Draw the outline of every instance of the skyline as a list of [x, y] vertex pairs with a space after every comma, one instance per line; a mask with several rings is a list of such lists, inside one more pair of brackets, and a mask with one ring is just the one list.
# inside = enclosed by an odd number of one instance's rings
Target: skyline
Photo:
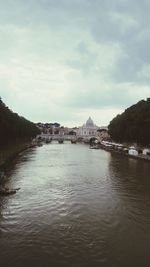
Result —
[[133, 0], [132, 3], [128, 1], [115, 0], [109, 1], [93, 0], [52, 0], [13, 1], [9, 0], [0, 4], [0, 55], [1, 59], [0, 68], [0, 95], [5, 103], [14, 111], [32, 121], [37, 122], [52, 122], [57, 121], [63, 125], [71, 126], [77, 126], [82, 125], [90, 115], [98, 126], [108, 125], [110, 120], [119, 113], [123, 112], [125, 108], [138, 102], [139, 100], [148, 98], [150, 94], [150, 77], [149, 73], [150, 67], [149, 44], [150, 34], [150, 22], [149, 13], [150, 3], [146, 0], [143, 1]]

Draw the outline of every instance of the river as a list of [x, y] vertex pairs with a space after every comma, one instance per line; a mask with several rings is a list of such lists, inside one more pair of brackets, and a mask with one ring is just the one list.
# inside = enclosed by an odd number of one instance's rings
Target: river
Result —
[[112, 154], [106, 151], [90, 149], [87, 145], [79, 144], [71, 144], [67, 142], [63, 144], [54, 143], [31, 149], [19, 155], [7, 170], [8, 180], [7, 185], [13, 188], [20, 187], [21, 189], [17, 194], [5, 197], [0, 197], [0, 266], [23, 267], [31, 266], [42, 267], [93, 267], [132, 267], [136, 266], [150, 267], [150, 163], [145, 161], [128, 158], [117, 154]]

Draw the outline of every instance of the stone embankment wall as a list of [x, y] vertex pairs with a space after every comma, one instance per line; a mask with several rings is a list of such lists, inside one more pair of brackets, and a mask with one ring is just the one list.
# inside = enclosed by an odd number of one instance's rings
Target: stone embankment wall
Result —
[[119, 153], [118, 154], [126, 156], [132, 158], [138, 159], [145, 160], [150, 162], [150, 156], [141, 154], [135, 155], [131, 155], [120, 150], [119, 150], [109, 147], [102, 145], [100, 145], [100, 148], [105, 150], [109, 152], [115, 153]]
[[0, 170], [6, 162], [17, 155], [20, 152], [28, 148], [29, 144], [29, 142], [25, 141], [20, 141], [20, 142], [13, 144], [11, 144], [0, 147]]

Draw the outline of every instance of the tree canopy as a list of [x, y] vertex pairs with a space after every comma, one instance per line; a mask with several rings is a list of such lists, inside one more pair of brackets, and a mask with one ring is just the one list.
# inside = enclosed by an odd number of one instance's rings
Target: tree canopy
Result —
[[112, 140], [119, 142], [132, 142], [143, 145], [150, 145], [150, 98], [146, 99], [148, 100], [142, 100], [137, 103], [137, 104], [133, 105], [125, 110], [122, 114], [116, 116], [110, 123], [108, 127], [110, 136], [111, 136]]
[[0, 144], [4, 144], [8, 142], [13, 142], [14, 140], [21, 139], [27, 139], [35, 136], [39, 133], [39, 129], [37, 128], [35, 124], [20, 116], [16, 113], [12, 112], [4, 103], [0, 97]]

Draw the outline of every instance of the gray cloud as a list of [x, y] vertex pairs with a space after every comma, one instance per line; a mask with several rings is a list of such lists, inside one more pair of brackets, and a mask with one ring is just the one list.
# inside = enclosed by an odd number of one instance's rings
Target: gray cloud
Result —
[[122, 84], [119, 85], [111, 84], [109, 88], [109, 86], [105, 87], [105, 85], [99, 86], [94, 88], [90, 87], [85, 90], [83, 88], [81, 89], [74, 90], [73, 99], [72, 97], [68, 98], [68, 102], [64, 103], [67, 105], [71, 107], [82, 108], [98, 108], [96, 109], [105, 108], [113, 108], [124, 109], [141, 99], [141, 94], [142, 92], [144, 98], [146, 98], [149, 93], [149, 87], [143, 87], [139, 88], [135, 86], [133, 85], [135, 84], [126, 84], [122, 85]]
[[[64, 120], [68, 116], [69, 123], [72, 120], [77, 121], [80, 116], [78, 112], [84, 116], [84, 110], [88, 111], [100, 109], [100, 115], [107, 109], [120, 110], [137, 101], [148, 96], [150, 92], [149, 88], [150, 82], [150, 55], [149, 51], [150, 35], [150, 18], [149, 16], [150, 4], [149, 0], [125, 0], [104, 0], [30, 0], [8, 0], [0, 3], [0, 94], [12, 107], [34, 120], [38, 118], [54, 120]], [[29, 109], [24, 104], [32, 98], [32, 103]], [[111, 113], [106, 119], [107, 124], [111, 117]], [[39, 106], [42, 111], [42, 116], [39, 110]]]

